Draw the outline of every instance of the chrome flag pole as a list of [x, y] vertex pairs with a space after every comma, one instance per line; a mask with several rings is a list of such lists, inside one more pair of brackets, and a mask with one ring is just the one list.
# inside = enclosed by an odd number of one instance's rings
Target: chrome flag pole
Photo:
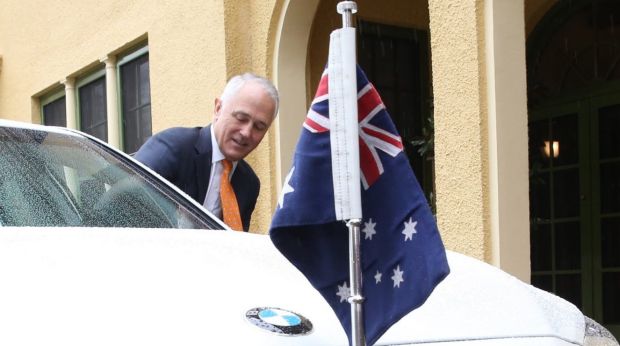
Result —
[[353, 346], [366, 346], [363, 316], [362, 276], [360, 248], [361, 237], [360, 236], [362, 219], [359, 147], [359, 131], [357, 101], [357, 82], [355, 29], [352, 24], [352, 15], [357, 12], [357, 5], [355, 1], [343, 1], [338, 3], [337, 10], [342, 16], [343, 28], [335, 31], [331, 34], [328, 70], [329, 107], [330, 111], [330, 136], [332, 156], [332, 169], [336, 214], [337, 220], [346, 220], [349, 231], [349, 262], [350, 294], [348, 300], [351, 307], [351, 342]]

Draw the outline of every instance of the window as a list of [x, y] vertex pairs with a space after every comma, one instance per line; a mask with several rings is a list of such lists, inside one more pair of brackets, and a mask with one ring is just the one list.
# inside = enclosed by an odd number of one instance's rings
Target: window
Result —
[[359, 64], [376, 87], [398, 130], [411, 166], [431, 205], [434, 210], [433, 188], [434, 184], [433, 169], [433, 124], [431, 86], [428, 70], [429, 56], [428, 32], [421, 30], [359, 20], [358, 25], [358, 58]]
[[79, 126], [80, 130], [104, 141], [107, 141], [107, 114], [106, 91], [106, 80], [103, 70], [83, 80], [78, 83]]
[[151, 108], [149, 66], [149, 58], [147, 46], [133, 53], [128, 55], [120, 60], [118, 64], [118, 68], [120, 87], [123, 135], [123, 147], [125, 152], [130, 153], [136, 152], [152, 133]]
[[[99, 69], [92, 73], [75, 77], [71, 76], [67, 88], [71, 91], [67, 93], [63, 90], [48, 94], [40, 99], [41, 107], [41, 124], [75, 128], [122, 149], [128, 153], [135, 153], [152, 134], [151, 100], [150, 87], [149, 56], [148, 47], [144, 46], [137, 49], [133, 49], [122, 55], [109, 55], [102, 61], [106, 66], [101, 65]], [[114, 104], [113, 108], [108, 110], [108, 104]], [[114, 92], [107, 89], [114, 87]], [[67, 101], [69, 106], [76, 105], [67, 109]], [[112, 92], [111, 96], [106, 94]]]
[[66, 114], [66, 100], [65, 96], [64, 91], [61, 91], [44, 98], [41, 101], [41, 105], [42, 123], [45, 125], [66, 127], [67, 123]]

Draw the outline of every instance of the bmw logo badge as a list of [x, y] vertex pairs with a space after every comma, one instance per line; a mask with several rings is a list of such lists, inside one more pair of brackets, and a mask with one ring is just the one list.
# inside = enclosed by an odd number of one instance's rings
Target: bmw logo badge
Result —
[[260, 328], [276, 334], [288, 336], [296, 336], [308, 334], [312, 331], [312, 325], [310, 321], [301, 315], [287, 310], [270, 307], [261, 307], [248, 310], [245, 315], [247, 320], [252, 324]]

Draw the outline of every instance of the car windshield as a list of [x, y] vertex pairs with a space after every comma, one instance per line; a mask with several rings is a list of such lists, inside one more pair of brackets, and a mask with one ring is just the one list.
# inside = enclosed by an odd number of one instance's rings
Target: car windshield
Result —
[[120, 155], [116, 156], [94, 141], [80, 135], [51, 129], [47, 131], [9, 127], [0, 127], [0, 226], [41, 226], [45, 227], [64, 226], [170, 228], [222, 228], [215, 222], [172, 189]]

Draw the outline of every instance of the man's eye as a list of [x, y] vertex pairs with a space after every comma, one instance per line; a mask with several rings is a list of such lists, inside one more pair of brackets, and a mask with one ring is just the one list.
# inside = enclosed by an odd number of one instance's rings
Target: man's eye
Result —
[[236, 120], [244, 122], [248, 120], [248, 116], [242, 113], [234, 113], [233, 116], [234, 116]]
[[267, 126], [265, 124], [261, 123], [256, 123], [254, 126], [255, 129], [259, 131], [262, 131], [266, 130]]

